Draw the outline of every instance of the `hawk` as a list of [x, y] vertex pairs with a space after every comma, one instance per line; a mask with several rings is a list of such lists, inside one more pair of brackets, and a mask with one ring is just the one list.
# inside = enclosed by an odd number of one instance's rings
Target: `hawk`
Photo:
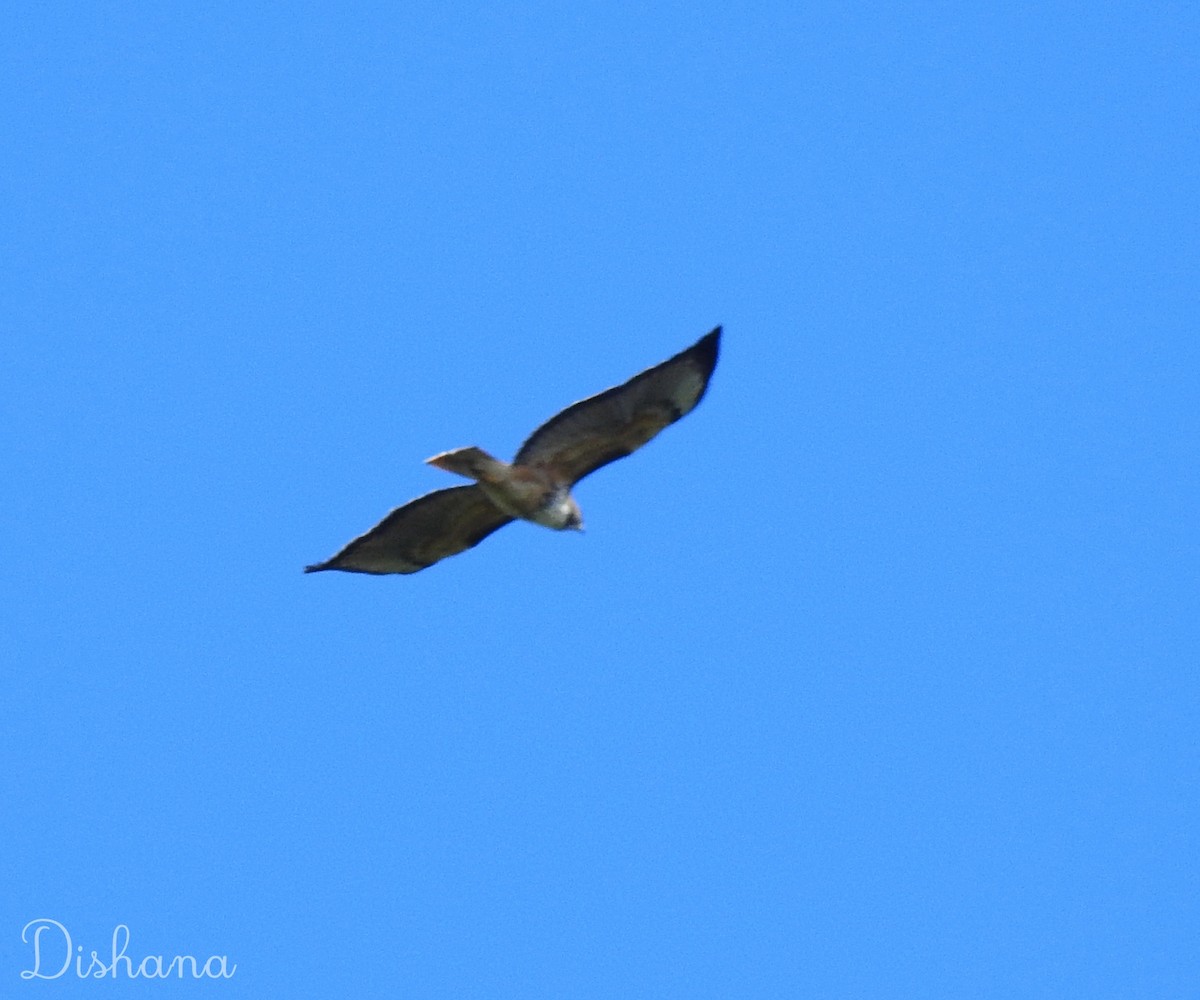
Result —
[[542, 425], [522, 445], [511, 464], [503, 462], [474, 446], [440, 453], [426, 463], [472, 480], [473, 484], [442, 489], [417, 498], [389, 513], [380, 523], [352, 541], [329, 560], [305, 567], [305, 573], [332, 570], [378, 574], [410, 574], [472, 547], [503, 526], [518, 518], [558, 530], [583, 530], [582, 515], [570, 489], [585, 476], [643, 446], [666, 427], [691, 411], [703, 396], [718, 358], [721, 327], [717, 327], [688, 349], [618, 385], [569, 406]]

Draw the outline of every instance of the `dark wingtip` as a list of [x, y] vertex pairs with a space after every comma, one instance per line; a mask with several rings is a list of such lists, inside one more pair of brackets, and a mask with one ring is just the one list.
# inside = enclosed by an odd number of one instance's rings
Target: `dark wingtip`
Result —
[[703, 337], [686, 353], [690, 353], [699, 361], [705, 372], [706, 379], [710, 376], [715, 368], [718, 359], [720, 338], [722, 333], [722, 326], [720, 324]]
[[695, 346], [706, 354], [710, 353], [715, 357], [719, 349], [719, 344], [723, 329], [722, 325], [718, 325], [712, 330], [698, 341]]
[[313, 564], [304, 567], [303, 571], [305, 574], [323, 571], [332, 568], [326, 563], [319, 564]]

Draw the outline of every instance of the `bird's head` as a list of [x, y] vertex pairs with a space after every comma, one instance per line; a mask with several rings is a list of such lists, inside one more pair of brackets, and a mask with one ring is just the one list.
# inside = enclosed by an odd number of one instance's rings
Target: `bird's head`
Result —
[[582, 514], [580, 509], [573, 497], [568, 496], [566, 500], [566, 517], [563, 525], [563, 529], [569, 529], [582, 532], [584, 528]]

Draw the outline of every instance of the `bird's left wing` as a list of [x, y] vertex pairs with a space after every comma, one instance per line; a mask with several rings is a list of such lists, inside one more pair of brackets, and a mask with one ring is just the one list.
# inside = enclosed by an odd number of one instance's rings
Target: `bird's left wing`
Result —
[[338, 553], [324, 562], [305, 567], [305, 573], [332, 570], [378, 574], [410, 574], [474, 546], [514, 518], [497, 509], [477, 485], [467, 485], [439, 490], [417, 498], [391, 512], [376, 526], [350, 542]]
[[688, 349], [624, 383], [571, 405], [538, 428], [524, 443], [514, 459], [514, 465], [543, 465], [560, 479], [570, 485], [599, 468], [638, 449], [665, 428], [692, 410], [702, 398], [717, 361], [721, 327], [716, 328]]

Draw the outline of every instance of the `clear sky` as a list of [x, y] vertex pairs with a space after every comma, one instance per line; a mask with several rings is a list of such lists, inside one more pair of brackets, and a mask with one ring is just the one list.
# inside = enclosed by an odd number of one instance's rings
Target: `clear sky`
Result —
[[[233, 978], [189, 988], [226, 998], [1183, 997], [1200, 995], [1197, 507], [1200, 17], [1194, 4], [524, 3], [48, 4], [6, 12], [0, 34], [0, 434], [3, 438], [0, 995], [183, 995], [125, 978], [148, 955], [228, 956]], [[550, 414], [679, 351], [722, 322], [723, 356], [702, 405], [642, 451], [580, 485], [586, 535], [516, 525], [416, 576], [301, 575], [401, 502], [454, 480], [421, 460], [472, 443], [506, 457]], [[114, 928], [130, 935], [117, 983], [24, 981], [39, 918], [47, 976], [73, 947], [111, 962]]]

